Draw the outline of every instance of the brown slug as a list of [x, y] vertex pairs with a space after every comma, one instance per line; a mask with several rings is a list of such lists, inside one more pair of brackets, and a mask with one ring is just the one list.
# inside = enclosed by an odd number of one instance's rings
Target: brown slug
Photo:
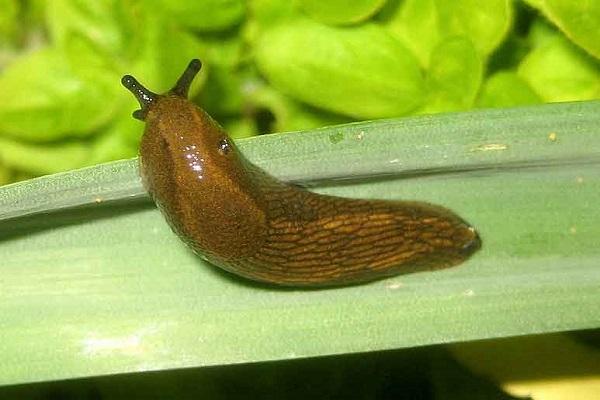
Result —
[[443, 268], [460, 263], [481, 247], [480, 239], [474, 228], [452, 212], [442, 207], [421, 202], [350, 199], [317, 194], [275, 179], [245, 159], [225, 132], [206, 112], [187, 100], [188, 89], [201, 66], [200, 60], [192, 60], [172, 90], [160, 95], [147, 90], [133, 76], [125, 75], [121, 83], [135, 95], [141, 106], [132, 116], [146, 122], [140, 148], [140, 172], [145, 186], [172, 228], [192, 250], [214, 264], [235, 274], [254, 280], [289, 286], [327, 286], [360, 283], [410, 271]]

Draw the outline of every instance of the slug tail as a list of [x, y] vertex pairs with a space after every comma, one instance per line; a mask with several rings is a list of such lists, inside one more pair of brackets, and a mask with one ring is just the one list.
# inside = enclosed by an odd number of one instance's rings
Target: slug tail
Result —
[[481, 247], [481, 240], [474, 228], [452, 212], [442, 207], [420, 202], [403, 202], [354, 200], [311, 194], [299, 194], [307, 197], [296, 203], [311, 209], [312, 213], [300, 210], [296, 215], [289, 212], [280, 213], [270, 220], [269, 234], [261, 249], [242, 268], [255, 279], [288, 286], [334, 286], [361, 283], [400, 274], [445, 268], [462, 263]]

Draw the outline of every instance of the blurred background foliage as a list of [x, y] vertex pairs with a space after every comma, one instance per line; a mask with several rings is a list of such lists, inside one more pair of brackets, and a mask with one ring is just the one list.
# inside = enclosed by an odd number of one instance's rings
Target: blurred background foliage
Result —
[[205, 67], [192, 92], [193, 99], [208, 111], [236, 138], [266, 133], [299, 130], [352, 121], [461, 110], [597, 98], [600, 87], [600, 1], [543, 0], [512, 1], [438, 0], [210, 0], [186, 1], [164, 0], [0, 0], [0, 184], [136, 155], [143, 125], [130, 117], [136, 102], [119, 84], [120, 76], [129, 72], [154, 91], [167, 91], [190, 58], [200, 57]]

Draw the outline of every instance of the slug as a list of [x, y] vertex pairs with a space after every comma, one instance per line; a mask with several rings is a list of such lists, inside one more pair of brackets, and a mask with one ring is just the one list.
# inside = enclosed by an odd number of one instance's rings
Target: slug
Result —
[[143, 87], [133, 76], [125, 75], [121, 82], [137, 99], [142, 109], [133, 112], [133, 117], [146, 122], [140, 146], [140, 172], [143, 183], [173, 230], [194, 252], [218, 267], [249, 279], [285, 286], [331, 286], [361, 283], [411, 271], [443, 268], [461, 263], [480, 247], [481, 242], [476, 230], [454, 213], [442, 207], [422, 202], [351, 199], [317, 194], [277, 180], [246, 160], [224, 130], [205, 112], [187, 99], [188, 89], [202, 66], [199, 60], [193, 59], [173, 88], [164, 94], [156, 94]]

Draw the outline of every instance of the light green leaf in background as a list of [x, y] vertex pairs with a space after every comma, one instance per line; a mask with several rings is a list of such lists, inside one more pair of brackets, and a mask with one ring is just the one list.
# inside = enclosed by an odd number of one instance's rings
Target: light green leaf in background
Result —
[[144, 128], [143, 122], [131, 117], [132, 109], [128, 109], [124, 108], [119, 117], [114, 120], [114, 122], [102, 131], [97, 133], [91, 145], [88, 145], [90, 152], [89, 158], [85, 163], [91, 165], [119, 159], [129, 158], [133, 155], [138, 154], [139, 144]]
[[[140, 51], [140, 55], [129, 71], [122, 71], [137, 77], [147, 87], [158, 93], [162, 93], [170, 89], [179, 77], [182, 71], [192, 58], [204, 59], [204, 46], [199, 38], [192, 34], [179, 28], [165, 20], [158, 18], [152, 18], [153, 22], [145, 29], [145, 40]], [[193, 82], [189, 92], [190, 96], [194, 96], [202, 86], [208, 74], [200, 74]], [[131, 95], [121, 88], [120, 95], [128, 98], [131, 104], [138, 104]]]
[[233, 117], [221, 121], [221, 126], [228, 132], [229, 136], [235, 139], [244, 138], [250, 137], [256, 135], [258, 130], [255, 122], [253, 119], [246, 117]]
[[[119, 76], [113, 86], [119, 91], [115, 98], [124, 102], [126, 110], [132, 111], [140, 107], [138, 103], [119, 83], [121, 75], [131, 74], [141, 81], [145, 86], [158, 93], [162, 93], [170, 89], [190, 60], [194, 58], [203, 58], [204, 47], [199, 38], [165, 21], [161, 15], [152, 15], [140, 13], [138, 23], [146, 22], [142, 40], [138, 44], [137, 51], [138, 57], [130, 63], [121, 67]], [[191, 97], [197, 94], [203, 84], [207, 74], [201, 73], [193, 82], [189, 92]], [[128, 136], [128, 132], [123, 135]]]
[[[293, 134], [263, 136], [239, 141], [240, 150], [253, 162], [277, 176], [290, 181], [321, 182], [318, 192], [351, 197], [422, 200], [447, 206], [473, 224], [481, 234], [484, 247], [467, 262], [452, 269], [399, 276], [364, 285], [322, 290], [282, 290], [232, 277], [203, 262], [183, 245], [150, 202], [129, 202], [124, 199], [143, 194], [134, 159], [38, 179], [0, 188], [0, 355], [0, 381], [2, 385], [100, 375], [370, 351], [594, 327], [600, 326], [600, 190], [599, 161], [600, 102], [580, 102], [515, 109], [489, 110], [358, 123]], [[13, 218], [44, 209], [55, 213]], [[55, 212], [79, 204], [87, 207]]]
[[472, 107], [482, 81], [483, 73], [483, 63], [471, 40], [465, 37], [453, 37], [442, 42], [433, 50], [429, 69], [426, 76], [428, 95], [425, 107], [422, 111], [432, 113], [439, 112], [465, 110]]
[[322, 23], [337, 25], [343, 25], [357, 23], [366, 20], [378, 11], [386, 2], [386, 0], [355, 0], [351, 1], [343, 0], [331, 0], [327, 1], [315, 0], [299, 0], [298, 2], [303, 11], [312, 18]]
[[301, 15], [295, 5], [295, 2], [287, 0], [254, 0], [248, 3], [248, 13], [251, 23], [259, 26], [265, 28], [271, 27], [289, 19]]
[[45, 2], [47, 23], [50, 35], [54, 44], [60, 47], [72, 36], [76, 35], [84, 37], [95, 44], [102, 52], [108, 55], [117, 62], [124, 60], [130, 60], [136, 58], [139, 41], [143, 40], [143, 31], [139, 29], [144, 19], [141, 15], [144, 11], [143, 4], [129, 1], [111, 0], [100, 0], [96, 1], [82, 0], [54, 0], [50, 2]]
[[460, 0], [454, 1], [436, 0], [440, 29], [447, 35], [454, 35], [461, 34], [469, 37], [482, 55], [489, 55], [500, 43], [506, 35], [512, 22], [512, 0], [489, 0], [485, 1], [473, 0]]
[[233, 34], [229, 33], [204, 33], [198, 36], [203, 48], [203, 55], [205, 58], [204, 62], [212, 66], [216, 65], [223, 67], [233, 68], [238, 66], [250, 56], [246, 54], [245, 43], [237, 31]]
[[11, 181], [12, 175], [9, 169], [3, 165], [0, 165], [0, 185], [4, 185], [10, 183]]
[[400, 2], [396, 10], [385, 15], [385, 25], [398, 37], [416, 54], [423, 66], [427, 67], [434, 48], [443, 40], [452, 36], [463, 35], [471, 39], [481, 56], [487, 56], [497, 47], [507, 34], [512, 20], [512, 8], [510, 0], [491, 0], [483, 2], [472, 0], [445, 1], [441, 0], [407, 0]]
[[551, 25], [544, 17], [538, 16], [532, 22], [528, 31], [526, 39], [529, 44], [531, 48], [535, 48], [544, 46], [548, 45], [555, 40], [562, 37], [562, 34]]
[[350, 122], [350, 119], [339, 115], [325, 112], [302, 104], [268, 87], [263, 86], [255, 89], [250, 95], [250, 99], [254, 107], [263, 107], [273, 113], [274, 119], [274, 125], [272, 129], [278, 132], [283, 132], [298, 131], [304, 129], [310, 129]]
[[600, 58], [600, 2], [595, 0], [572, 1], [568, 0], [546, 0], [540, 1], [538, 6], [552, 22], [556, 24], [565, 34], [571, 40], [596, 58]]
[[297, 20], [280, 25], [263, 33], [255, 47], [255, 58], [259, 69], [273, 86], [296, 99], [326, 110], [358, 118], [376, 118], [396, 116], [408, 113], [420, 105], [424, 96], [423, 82], [417, 61], [408, 50], [381, 27], [371, 24], [362, 25], [351, 29], [331, 27], [306, 20]]
[[16, 17], [19, 10], [19, 3], [15, 0], [0, 0], [0, 10], [2, 10], [0, 13], [0, 49], [6, 46], [9, 42], [9, 38], [14, 32], [16, 28], [18, 22]]
[[598, 98], [600, 94], [600, 70], [597, 63], [589, 57], [585, 53], [563, 38], [558, 37], [532, 50], [522, 62], [518, 69], [519, 76], [527, 82], [543, 101], [552, 102]]
[[108, 121], [116, 109], [115, 99], [117, 86], [103, 84], [103, 79], [94, 80], [87, 76], [79, 75], [77, 70], [64, 61], [69, 58], [64, 52], [56, 48], [45, 48], [22, 57], [12, 63], [0, 74], [0, 135], [7, 135], [33, 141], [45, 141], [68, 137], [88, 136], [102, 124]]
[[545, 0], [524, 0], [522, 1], [532, 7], [539, 8], [543, 7]]
[[49, 174], [82, 167], [93, 163], [90, 158], [91, 150], [85, 143], [79, 142], [61, 142], [60, 144], [50, 145], [30, 144], [0, 137], [0, 158], [2, 164], [17, 170], [24, 171], [35, 175]]
[[500, 107], [509, 107], [513, 106], [534, 104], [542, 102], [540, 98], [523, 79], [518, 76], [515, 72], [509, 71], [502, 71], [493, 75], [487, 79], [482, 89], [478, 102], [479, 106], [491, 108]]
[[248, 69], [223, 67], [218, 65], [214, 66], [209, 65], [204, 73], [208, 75], [201, 92], [197, 98], [198, 104], [210, 114], [225, 117], [236, 115], [244, 108], [245, 100], [250, 89], [243, 86], [247, 85], [250, 86], [256, 75]]
[[233, 26], [241, 22], [245, 12], [245, 1], [241, 0], [214, 0], [192, 1], [166, 0], [161, 0], [153, 3], [153, 7], [156, 6], [155, 12], [159, 12], [162, 8], [168, 15], [167, 19], [172, 19], [182, 24], [188, 28], [198, 31], [213, 31], [224, 30]]
[[432, 50], [437, 44], [442, 36], [439, 28], [435, 0], [406, 0], [401, 3], [397, 1], [389, 4], [396, 4], [396, 8], [391, 10], [386, 10], [384, 25], [410, 49], [416, 55], [420, 62], [424, 67], [428, 67]]

